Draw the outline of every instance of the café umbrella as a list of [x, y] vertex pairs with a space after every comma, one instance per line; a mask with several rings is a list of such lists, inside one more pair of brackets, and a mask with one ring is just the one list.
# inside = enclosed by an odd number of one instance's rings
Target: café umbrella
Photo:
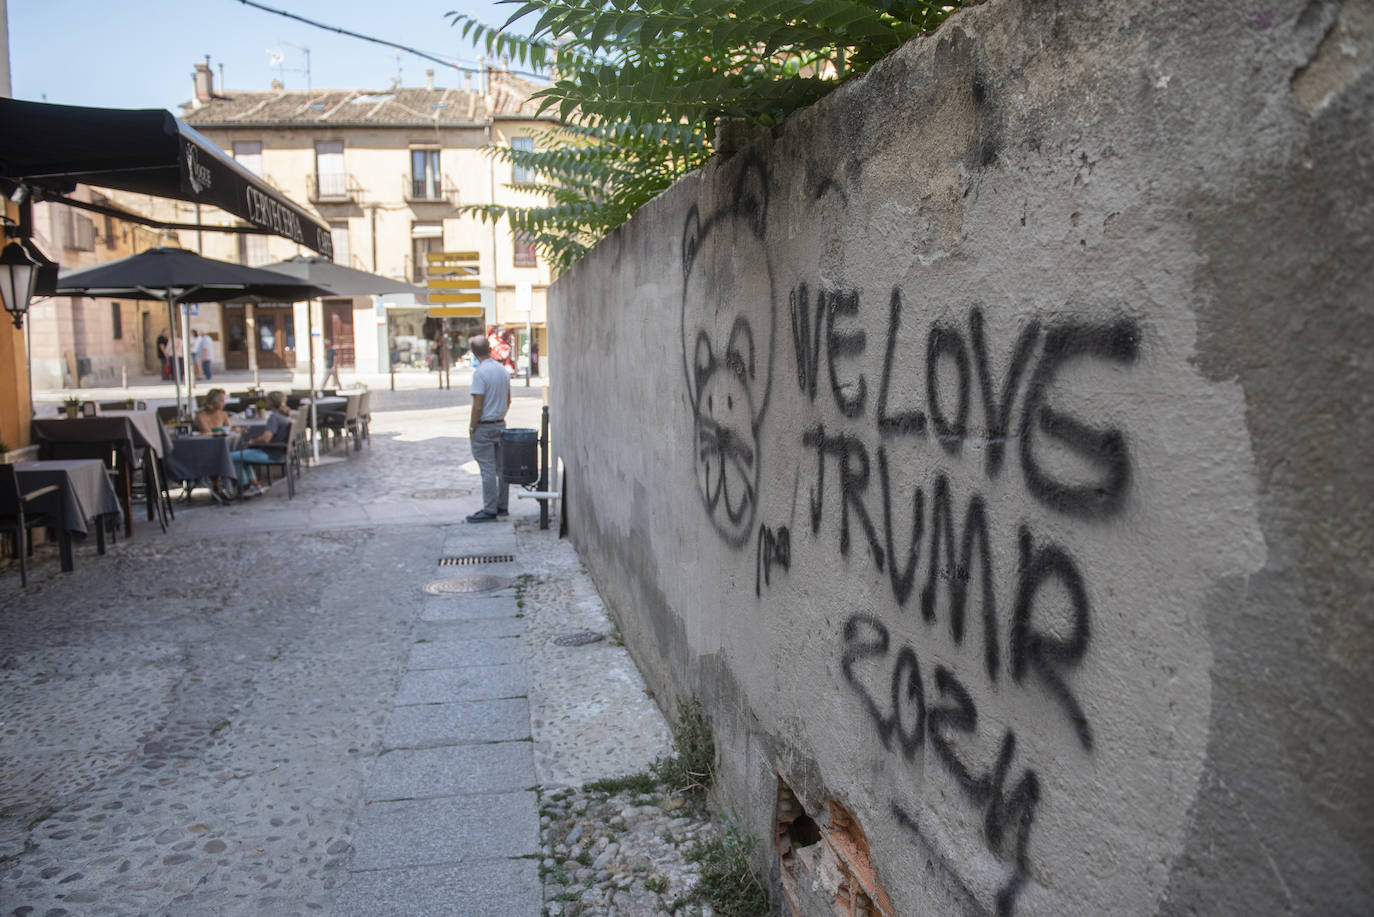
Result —
[[[327, 290], [328, 295], [346, 297], [365, 295], [382, 295], [390, 293], [407, 293], [423, 297], [428, 291], [424, 288], [335, 263], [323, 257], [301, 255], [283, 261], [265, 265], [264, 270], [291, 276], [299, 281]], [[309, 339], [311, 343], [309, 354], [310, 390], [315, 391], [313, 331], [313, 312], [309, 312]], [[310, 424], [312, 429], [317, 429], [316, 407], [312, 396]], [[318, 440], [316, 438], [314, 459], [318, 462]], [[254, 294], [249, 299], [264, 301], [265, 297]]]
[[[222, 302], [249, 295], [280, 302], [294, 302], [330, 294], [329, 290], [287, 275], [208, 258], [179, 248], [161, 247], [87, 268], [60, 272], [55, 292], [59, 296], [84, 296], [166, 301], [168, 311], [169, 329], [176, 334], [175, 305], [182, 303]], [[183, 322], [181, 328], [183, 347], [187, 414], [193, 404], [188, 323]], [[182, 413], [181, 379], [176, 384], [178, 412]]]

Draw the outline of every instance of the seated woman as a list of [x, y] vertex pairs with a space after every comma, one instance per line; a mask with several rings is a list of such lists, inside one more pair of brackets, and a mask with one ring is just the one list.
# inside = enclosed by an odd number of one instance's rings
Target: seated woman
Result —
[[[224, 407], [226, 393], [223, 389], [213, 388], [208, 391], [202, 399], [201, 406], [194, 415], [194, 422], [198, 433], [209, 434], [231, 431], [230, 421]], [[221, 485], [219, 475], [211, 476], [211, 486], [220, 498], [226, 500], [234, 498]], [[235, 459], [235, 468], [241, 485], [245, 483], [243, 465]]]

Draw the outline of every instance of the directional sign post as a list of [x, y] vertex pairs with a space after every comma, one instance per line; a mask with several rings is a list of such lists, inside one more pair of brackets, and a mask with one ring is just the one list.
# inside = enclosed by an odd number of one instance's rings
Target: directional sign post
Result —
[[[467, 317], [484, 318], [480, 285], [480, 255], [474, 251], [430, 252], [426, 256], [430, 308], [428, 312], [430, 317], [445, 318]], [[448, 374], [447, 332], [442, 332], [439, 349], [441, 385]]]
[[482, 298], [480, 290], [479, 257], [478, 252], [431, 252], [426, 255], [427, 261], [429, 300], [432, 306], [429, 313], [432, 317], [482, 317], [483, 311], [480, 305]]

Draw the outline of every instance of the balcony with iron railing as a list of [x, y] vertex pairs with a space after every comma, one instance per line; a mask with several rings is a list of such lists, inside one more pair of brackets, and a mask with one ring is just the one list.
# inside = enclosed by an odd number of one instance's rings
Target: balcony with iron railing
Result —
[[334, 173], [315, 173], [307, 176], [309, 200], [313, 203], [344, 202], [355, 201], [361, 187], [350, 173], [336, 172]]
[[449, 176], [419, 175], [412, 173], [405, 173], [401, 176], [403, 200], [410, 204], [438, 203], [456, 205], [458, 201], [458, 186]]

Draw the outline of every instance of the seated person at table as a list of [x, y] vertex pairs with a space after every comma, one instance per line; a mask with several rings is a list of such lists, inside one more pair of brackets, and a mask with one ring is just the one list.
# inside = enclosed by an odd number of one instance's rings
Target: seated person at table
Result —
[[259, 444], [271, 443], [284, 444], [289, 441], [292, 418], [290, 409], [287, 405], [286, 396], [280, 391], [272, 391], [267, 394], [265, 399], [268, 413], [266, 415], [267, 430], [250, 441]]
[[[281, 391], [272, 391], [266, 395], [267, 412], [266, 417], [267, 430], [248, 441], [249, 445], [260, 444], [284, 444], [289, 443], [292, 423], [292, 414], [286, 402], [286, 397]], [[264, 450], [248, 448], [231, 454], [231, 456], [239, 456], [238, 463], [245, 458], [251, 462], [266, 462], [271, 459]], [[244, 488], [244, 493], [249, 496], [260, 495], [264, 489], [254, 480], [250, 487]]]
[[[226, 393], [223, 389], [213, 388], [205, 394], [201, 409], [195, 414], [195, 422], [200, 433], [242, 432], [244, 428], [232, 426], [228, 415], [224, 408]], [[248, 497], [260, 495], [264, 490], [258, 483], [252, 468], [246, 462], [267, 461], [269, 457], [261, 450], [243, 449], [230, 452], [242, 496]], [[272, 422], [269, 417], [269, 428], [263, 435], [250, 441], [254, 443], [271, 441]], [[222, 497], [231, 496], [220, 490], [219, 480], [217, 476], [212, 479], [212, 485]], [[286, 427], [289, 434], [289, 418]]]

